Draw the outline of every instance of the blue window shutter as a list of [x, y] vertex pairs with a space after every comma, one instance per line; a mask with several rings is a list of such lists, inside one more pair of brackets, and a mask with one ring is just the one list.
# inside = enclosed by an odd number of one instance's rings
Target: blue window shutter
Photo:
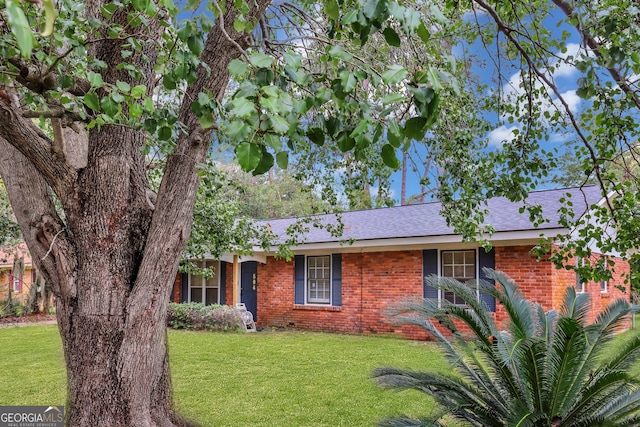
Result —
[[294, 282], [294, 303], [301, 305], [305, 303], [305, 255], [296, 255], [294, 258], [294, 273], [295, 277]]
[[188, 302], [188, 274], [186, 273], [182, 273], [181, 276], [181, 297], [180, 301], [183, 302]]
[[433, 275], [437, 275], [438, 271], [438, 258], [437, 249], [432, 249], [428, 250], [423, 250], [423, 294], [424, 298], [431, 298], [438, 299], [438, 290], [435, 288], [427, 284], [425, 278]]
[[331, 289], [332, 300], [331, 302], [333, 306], [341, 306], [342, 283], [341, 272], [341, 254], [333, 254], [332, 257], [332, 291]]
[[226, 267], [227, 263], [223, 261], [220, 261], [220, 274], [219, 272], [220, 278], [220, 289], [219, 287], [220, 299], [219, 304], [223, 305], [226, 304]]
[[[486, 252], [484, 248], [480, 247], [478, 251], [480, 279], [487, 281], [495, 285], [495, 281], [487, 278], [483, 272], [483, 268], [488, 268], [495, 269], [495, 251], [493, 246], [489, 252]], [[480, 292], [480, 299], [486, 303], [490, 310], [490, 311], [495, 312], [496, 308], [496, 303], [494, 297], [487, 294]]]

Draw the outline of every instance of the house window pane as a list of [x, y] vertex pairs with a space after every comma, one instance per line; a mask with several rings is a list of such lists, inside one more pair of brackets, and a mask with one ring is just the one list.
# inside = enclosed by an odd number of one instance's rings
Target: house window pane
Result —
[[219, 304], [219, 261], [209, 261], [197, 262], [199, 268], [210, 270], [211, 277], [207, 277], [197, 274], [189, 274], [190, 301], [206, 304]]
[[329, 304], [331, 300], [331, 256], [315, 256], [313, 257], [307, 257], [307, 302], [312, 303]]
[[[466, 251], [448, 251], [442, 252], [442, 277], [450, 277], [464, 283], [476, 281], [476, 271], [475, 250], [468, 250]], [[450, 292], [443, 292], [444, 299], [453, 303], [462, 305], [464, 302], [461, 298]]]
[[206, 302], [204, 302], [208, 305], [214, 304], [218, 304], [219, 303], [218, 296], [218, 288], [206, 288]]
[[202, 302], [202, 288], [198, 288], [192, 287], [191, 290], [191, 302]]

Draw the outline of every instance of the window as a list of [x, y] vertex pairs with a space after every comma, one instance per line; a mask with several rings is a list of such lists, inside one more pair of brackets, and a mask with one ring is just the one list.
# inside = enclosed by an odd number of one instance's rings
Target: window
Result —
[[[576, 272], [576, 283], [575, 285], [576, 293], [583, 293], [586, 291], [585, 288], [585, 284], [577, 270]], [[578, 268], [582, 267], [583, 263], [583, 262], [582, 258], [578, 257], [577, 259], [576, 257], [576, 268]]]
[[22, 289], [21, 290], [22, 279], [20, 275], [18, 274], [14, 275], [12, 271], [10, 271], [9, 274], [9, 283], [12, 284], [12, 288], [13, 292], [20, 293]]
[[[600, 283], [600, 292], [603, 293], [607, 293], [608, 291], [608, 280], [601, 280]], [[607, 270], [609, 269], [609, 260], [607, 256], [604, 256], [604, 269]]]
[[206, 305], [219, 304], [220, 299], [219, 290], [219, 261], [205, 261], [197, 263], [198, 267], [212, 270], [213, 274], [211, 277], [206, 277], [202, 275], [193, 274], [189, 274], [189, 302], [199, 302]]
[[[471, 282], [476, 280], [476, 250], [465, 250], [463, 251], [442, 251], [442, 276], [453, 278], [461, 282], [466, 283]], [[464, 301], [458, 296], [450, 292], [444, 292], [443, 298], [455, 304], [464, 304]]]
[[315, 304], [331, 304], [331, 256], [327, 255], [328, 256], [311, 256], [307, 257], [307, 302]]

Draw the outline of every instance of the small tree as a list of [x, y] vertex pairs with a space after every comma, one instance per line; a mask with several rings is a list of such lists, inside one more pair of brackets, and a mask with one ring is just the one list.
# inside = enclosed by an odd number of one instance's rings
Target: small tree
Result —
[[631, 426], [640, 423], [640, 381], [627, 371], [640, 355], [640, 336], [636, 334], [622, 338], [611, 346], [611, 340], [633, 310], [627, 301], [620, 299], [610, 304], [591, 324], [587, 323], [590, 302], [588, 293], [577, 294], [572, 286], [567, 288], [561, 310], [544, 312], [541, 305], [527, 300], [513, 281], [504, 274], [487, 270], [485, 274], [496, 281], [496, 285], [481, 282], [480, 289], [496, 298], [503, 306], [508, 316], [504, 330], [500, 330], [488, 308], [468, 285], [446, 278], [429, 278], [431, 285], [453, 293], [465, 300], [465, 305], [455, 305], [446, 301], [427, 300], [403, 305], [396, 314], [402, 323], [420, 326], [433, 335], [457, 374], [445, 375], [388, 368], [378, 369], [374, 375], [383, 386], [398, 389], [415, 389], [432, 395], [444, 410], [433, 420], [390, 419], [382, 423], [387, 426], [447, 425], [452, 421], [458, 426], [460, 420], [475, 426]]

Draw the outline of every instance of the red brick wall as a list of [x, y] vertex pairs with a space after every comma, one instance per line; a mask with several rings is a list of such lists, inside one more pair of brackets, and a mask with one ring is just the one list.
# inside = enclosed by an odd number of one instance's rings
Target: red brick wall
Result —
[[172, 302], [180, 303], [181, 301], [181, 285], [182, 283], [181, 278], [181, 274], [179, 271], [176, 275], [174, 282], [173, 289], [173, 297]]
[[342, 255], [342, 303], [341, 307], [294, 305], [294, 262], [287, 262], [269, 257], [266, 264], [259, 264], [258, 275], [259, 285], [258, 298], [259, 326], [278, 327], [288, 327], [346, 333], [390, 333], [400, 329], [416, 337], [425, 336], [411, 328], [397, 328], [389, 322], [384, 313], [391, 305], [407, 297], [422, 296], [422, 250], [415, 251], [383, 252]]
[[[426, 339], [428, 334], [416, 327], [399, 327], [392, 324], [384, 312], [391, 306], [405, 298], [421, 297], [423, 293], [422, 262], [422, 250], [342, 254], [342, 303], [341, 307], [294, 305], [294, 263], [268, 257], [266, 264], [258, 263], [258, 326], [292, 328], [345, 333], [398, 333], [414, 339]], [[495, 269], [506, 273], [516, 282], [527, 298], [541, 303], [545, 310], [560, 307], [566, 286], [575, 286], [575, 272], [566, 270], [558, 270], [548, 261], [538, 261], [529, 254], [530, 246], [495, 247]], [[619, 297], [629, 298], [628, 288], [621, 276], [629, 271], [628, 263], [617, 259], [614, 278], [609, 284], [607, 293], [600, 293], [600, 283], [588, 282], [585, 290], [590, 293], [594, 315], [612, 301]], [[225, 295], [227, 304], [232, 304], [233, 294], [233, 264], [226, 263]], [[174, 287], [174, 300], [180, 301], [180, 278], [178, 274]], [[495, 317], [499, 321], [507, 317], [504, 309], [498, 304]], [[626, 295], [615, 286], [624, 285], [627, 289]]]
[[[547, 260], [538, 261], [528, 253], [533, 248], [529, 246], [516, 246], [514, 247], [496, 247], [496, 270], [504, 272], [516, 282], [527, 298], [542, 305], [545, 311], [560, 308], [564, 297], [566, 287], [576, 285], [576, 273], [570, 270], [562, 269], [556, 269], [554, 265]], [[609, 258], [616, 262], [614, 276], [608, 285], [607, 293], [601, 293], [600, 283], [591, 281], [585, 284], [585, 291], [590, 294], [591, 302], [591, 317], [589, 321], [593, 320], [598, 313], [611, 302], [618, 298], [630, 299], [630, 286], [624, 283], [624, 276], [629, 274], [629, 263], [618, 258]], [[500, 305], [496, 311], [496, 319], [499, 321], [505, 318], [506, 314]], [[626, 293], [615, 287], [622, 286], [626, 289]], [[594, 262], [598, 256], [593, 256]]]

